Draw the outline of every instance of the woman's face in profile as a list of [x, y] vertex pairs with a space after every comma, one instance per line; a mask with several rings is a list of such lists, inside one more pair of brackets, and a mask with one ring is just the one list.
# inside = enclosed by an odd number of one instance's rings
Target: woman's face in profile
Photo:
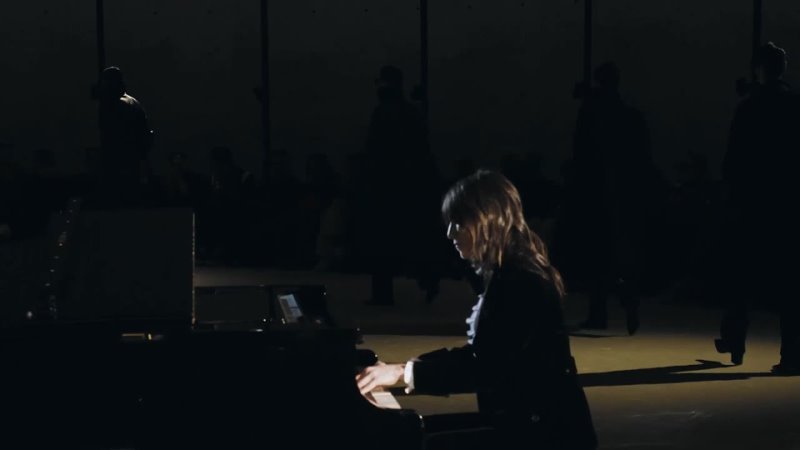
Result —
[[447, 228], [447, 238], [451, 240], [462, 259], [468, 260], [472, 260], [474, 255], [473, 254], [472, 242], [469, 234], [465, 228], [459, 224], [450, 221]]

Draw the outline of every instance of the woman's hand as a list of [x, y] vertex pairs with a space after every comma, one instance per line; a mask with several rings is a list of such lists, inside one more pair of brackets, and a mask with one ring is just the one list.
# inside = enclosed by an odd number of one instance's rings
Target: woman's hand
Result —
[[396, 385], [403, 377], [405, 368], [405, 364], [387, 364], [379, 361], [376, 365], [370, 366], [365, 369], [356, 375], [356, 382], [361, 394], [364, 395], [379, 387]]

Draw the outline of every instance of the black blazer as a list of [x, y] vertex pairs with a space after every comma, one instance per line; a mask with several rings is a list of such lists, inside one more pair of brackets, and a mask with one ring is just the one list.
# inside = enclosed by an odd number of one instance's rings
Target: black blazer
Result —
[[476, 391], [480, 413], [488, 424], [530, 444], [559, 449], [596, 449], [597, 443], [589, 408], [583, 391], [578, 382], [558, 293], [554, 284], [539, 274], [512, 266], [496, 269], [487, 287], [473, 344], [457, 348], [437, 350], [420, 356], [413, 366], [415, 391], [420, 393], [441, 394]]

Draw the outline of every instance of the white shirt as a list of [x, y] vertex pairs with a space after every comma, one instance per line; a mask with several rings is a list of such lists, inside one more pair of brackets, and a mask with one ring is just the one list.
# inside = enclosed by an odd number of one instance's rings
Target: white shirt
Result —
[[468, 339], [467, 340], [469, 344], [473, 344], [474, 338], [477, 330], [478, 322], [480, 311], [482, 307], [484, 299], [484, 295], [482, 293], [479, 297], [478, 302], [473, 306], [471, 315], [465, 320], [468, 326], [467, 335]]

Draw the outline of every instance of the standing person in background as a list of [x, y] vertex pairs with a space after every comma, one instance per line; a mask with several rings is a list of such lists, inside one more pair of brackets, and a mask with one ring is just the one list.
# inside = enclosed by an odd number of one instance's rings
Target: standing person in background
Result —
[[723, 179], [729, 191], [729, 218], [722, 260], [726, 265], [721, 282], [722, 292], [728, 304], [720, 325], [720, 338], [715, 341], [716, 349], [722, 353], [730, 353], [733, 364], [742, 364], [748, 324], [747, 311], [752, 304], [777, 308], [780, 314], [781, 342], [781, 361], [773, 367], [773, 372], [780, 374], [800, 374], [800, 304], [796, 298], [797, 253], [800, 248], [796, 234], [799, 224], [793, 206], [800, 191], [797, 178], [800, 114], [800, 101], [782, 78], [787, 66], [786, 52], [770, 42], [758, 49], [755, 62], [759, 79], [750, 92], [738, 105], [731, 125], [728, 151], [723, 162]]
[[[415, 277], [426, 292], [426, 299], [429, 303], [439, 291], [439, 277], [436, 266], [440, 252], [430, 250], [440, 243], [430, 231], [437, 216], [437, 204], [431, 201], [430, 192], [439, 190], [439, 177], [428, 145], [426, 125], [423, 116], [417, 107], [406, 99], [403, 89], [403, 73], [398, 67], [383, 66], [376, 81], [378, 102], [370, 118], [365, 152], [368, 193], [364, 203], [369, 209], [367, 216], [370, 222], [364, 237], [369, 244], [367, 258], [372, 277], [370, 305], [390, 305], [394, 303], [393, 288], [393, 277], [400, 274]], [[399, 242], [390, 247], [383, 245], [387, 235], [394, 236]]]
[[608, 325], [607, 300], [612, 295], [617, 295], [626, 313], [626, 327], [629, 334], [634, 334], [639, 328], [639, 292], [645, 255], [644, 250], [649, 216], [654, 208], [655, 169], [651, 161], [649, 129], [642, 113], [624, 102], [619, 94], [620, 72], [615, 63], [609, 62], [599, 66], [594, 72], [595, 86], [585, 94], [577, 119], [564, 218], [560, 225], [557, 253], [561, 256], [558, 263], [564, 263], [566, 280], [573, 286], [580, 284], [589, 296], [589, 310], [586, 320], [579, 325], [586, 329], [606, 329]]
[[148, 157], [153, 145], [153, 132], [150, 127], [145, 111], [137, 99], [127, 94], [123, 74], [119, 68], [112, 66], [102, 71], [97, 89], [98, 113], [101, 153], [101, 169], [99, 191], [102, 203], [107, 207], [129, 206], [140, 202], [144, 184], [148, 183], [149, 171]]

